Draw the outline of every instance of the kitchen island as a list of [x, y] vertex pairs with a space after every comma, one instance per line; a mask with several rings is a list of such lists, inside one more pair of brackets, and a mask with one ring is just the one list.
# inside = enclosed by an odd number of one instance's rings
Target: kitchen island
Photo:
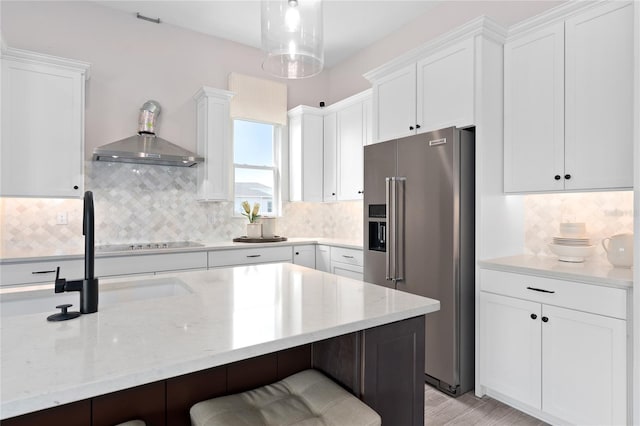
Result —
[[[156, 278], [135, 280], [131, 278], [101, 281], [101, 296], [109, 294], [110, 288], [152, 287], [157, 280], [174, 289], [168, 293], [134, 298], [126, 296], [119, 302], [100, 307], [99, 312], [63, 322], [47, 322], [45, 317], [52, 312], [5, 317], [1, 325], [1, 418], [6, 419], [21, 415], [136, 387], [296, 348], [303, 348], [302, 353], [308, 353], [311, 366], [340, 376], [336, 361], [347, 352], [350, 357], [346, 362], [357, 377], [352, 386], [340, 377], [334, 377], [368, 404], [367, 396], [375, 399], [375, 388], [380, 392], [390, 371], [401, 371], [397, 365], [383, 365], [384, 346], [402, 356], [400, 338], [394, 343], [384, 342], [377, 354], [367, 354], [367, 348], [376, 342], [376, 337], [390, 334], [383, 328], [417, 320], [418, 329], [408, 331], [410, 336], [420, 336], [424, 315], [440, 309], [437, 301], [290, 264], [268, 264], [163, 275]], [[422, 373], [424, 359], [419, 349], [411, 371]], [[345, 351], [345, 342], [355, 342], [351, 351]], [[419, 376], [401, 378], [412, 384]]]

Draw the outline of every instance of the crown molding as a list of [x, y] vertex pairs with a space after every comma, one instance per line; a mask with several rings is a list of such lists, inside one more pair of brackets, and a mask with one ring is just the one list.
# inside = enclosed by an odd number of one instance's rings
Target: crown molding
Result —
[[507, 30], [501, 25], [487, 16], [480, 16], [438, 37], [423, 44], [368, 72], [362, 75], [368, 80], [373, 82], [383, 76], [403, 68], [417, 62], [417, 61], [453, 44], [478, 36], [485, 37], [498, 43], [503, 44], [507, 36]]
[[203, 97], [215, 97], [224, 100], [228, 100], [232, 98], [237, 93], [230, 91], [204, 86], [198, 90], [193, 96], [194, 99], [197, 100]]
[[288, 111], [288, 116], [293, 117], [298, 116], [304, 114], [310, 114], [314, 115], [323, 116], [324, 114], [324, 110], [320, 108], [303, 105], [300, 105], [293, 108]]
[[343, 99], [323, 108], [324, 113], [328, 114], [339, 110], [355, 104], [361, 102], [365, 101], [372, 98], [372, 88], [370, 88]]
[[91, 63], [59, 57], [36, 52], [3, 46], [1, 53], [1, 57], [10, 59], [24, 63], [35, 64], [47, 63], [48, 64], [63, 69], [79, 72], [84, 75], [85, 80], [89, 80], [90, 76], [90, 71]]
[[[507, 40], [511, 41], [531, 32], [535, 31], [539, 29], [567, 19], [569, 17], [583, 11], [611, 1], [612, 0], [598, 0], [592, 1], [572, 0], [567, 2], [518, 23], [508, 28], [508, 33]], [[632, 3], [627, 1], [620, 1], [620, 3]]]

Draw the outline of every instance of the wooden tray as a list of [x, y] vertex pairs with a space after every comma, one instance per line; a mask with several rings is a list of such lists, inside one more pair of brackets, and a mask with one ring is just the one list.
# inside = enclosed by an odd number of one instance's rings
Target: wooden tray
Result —
[[276, 236], [272, 237], [250, 238], [246, 236], [241, 236], [243, 237], [238, 237], [233, 239], [233, 242], [255, 243], [259, 243], [280, 242], [287, 241], [287, 237]]

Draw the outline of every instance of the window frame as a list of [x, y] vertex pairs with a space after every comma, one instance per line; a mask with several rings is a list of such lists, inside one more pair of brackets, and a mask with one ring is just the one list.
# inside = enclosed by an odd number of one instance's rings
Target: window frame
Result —
[[[239, 118], [232, 118], [232, 144], [233, 166], [233, 195], [234, 217], [243, 218], [239, 210], [236, 211], [236, 169], [263, 170], [272, 171], [273, 175], [273, 201], [272, 212], [268, 214], [260, 214], [264, 217], [281, 217], [282, 213], [282, 189], [281, 185], [282, 177], [282, 145], [283, 127], [279, 124]], [[237, 163], [235, 161], [236, 144], [235, 135], [235, 121], [250, 122], [272, 126], [272, 150], [273, 166], [264, 166], [251, 164]], [[261, 212], [263, 207], [261, 204]]]

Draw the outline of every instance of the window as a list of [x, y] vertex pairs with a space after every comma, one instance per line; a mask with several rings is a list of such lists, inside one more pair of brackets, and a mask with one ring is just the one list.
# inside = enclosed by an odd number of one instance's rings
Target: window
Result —
[[234, 207], [235, 214], [239, 216], [241, 211], [241, 203], [247, 200], [252, 207], [255, 202], [260, 203], [260, 215], [275, 216], [279, 214], [280, 198], [280, 173], [279, 168], [280, 154], [280, 140], [281, 128], [277, 125], [241, 120], [234, 120], [233, 136], [234, 140], [234, 186], [235, 190]]

